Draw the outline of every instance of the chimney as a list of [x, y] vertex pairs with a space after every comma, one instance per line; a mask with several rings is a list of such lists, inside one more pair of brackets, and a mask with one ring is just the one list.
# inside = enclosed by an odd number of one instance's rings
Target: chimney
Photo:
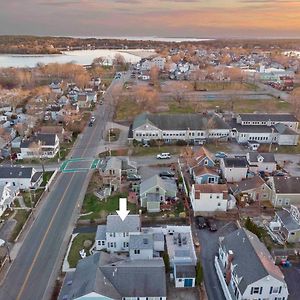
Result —
[[225, 272], [226, 270], [226, 282], [228, 286], [231, 280], [231, 267], [234, 256], [233, 251], [231, 250], [229, 250], [228, 253], [226, 269]]

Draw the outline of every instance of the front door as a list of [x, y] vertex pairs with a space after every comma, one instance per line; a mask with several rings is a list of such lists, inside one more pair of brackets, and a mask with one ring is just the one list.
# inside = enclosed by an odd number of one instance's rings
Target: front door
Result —
[[184, 287], [192, 287], [193, 285], [193, 279], [184, 279]]

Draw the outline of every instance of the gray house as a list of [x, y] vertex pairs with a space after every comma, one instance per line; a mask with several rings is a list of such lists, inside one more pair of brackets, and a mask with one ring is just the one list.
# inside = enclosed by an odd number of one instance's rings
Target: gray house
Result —
[[76, 268], [76, 271], [67, 273], [58, 300], [65, 300], [75, 299], [86, 300], [90, 299], [113, 300], [132, 300], [145, 299], [166, 300], [166, 287], [165, 266], [162, 258], [158, 258], [149, 260], [132, 260], [118, 256], [112, 256], [104, 252], [100, 252], [80, 260]]
[[140, 199], [142, 207], [146, 207], [149, 212], [160, 212], [160, 204], [166, 202], [166, 200], [175, 198], [177, 193], [177, 187], [174, 181], [168, 180], [163, 179], [157, 175], [149, 178], [143, 181], [140, 185]]

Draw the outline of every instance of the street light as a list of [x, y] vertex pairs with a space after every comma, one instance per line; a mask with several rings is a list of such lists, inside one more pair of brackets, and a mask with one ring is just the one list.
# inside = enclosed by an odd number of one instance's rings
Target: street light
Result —
[[10, 250], [8, 245], [6, 241], [2, 239], [0, 239], [0, 247], [4, 246], [7, 250], [7, 254], [8, 256], [9, 262], [13, 262], [12, 261], [10, 254]]

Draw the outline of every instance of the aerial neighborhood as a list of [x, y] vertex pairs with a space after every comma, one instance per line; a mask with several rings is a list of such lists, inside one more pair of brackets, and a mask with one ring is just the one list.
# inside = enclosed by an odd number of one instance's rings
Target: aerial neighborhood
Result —
[[[0, 299], [123, 300], [209, 299], [244, 300], [299, 300], [300, 258], [300, 211], [299, 106], [300, 62], [291, 45], [288, 49], [281, 44], [217, 40], [191, 43], [181, 42], [156, 43], [155, 47], [135, 50], [122, 46], [113, 50], [114, 57], [97, 57], [88, 64], [66, 63], [41, 63], [29, 68], [0, 68], [0, 144], [1, 150], [0, 177]], [[82, 51], [96, 51], [96, 44], [82, 42]], [[70, 46], [61, 45], [62, 51], [72, 52]]]

